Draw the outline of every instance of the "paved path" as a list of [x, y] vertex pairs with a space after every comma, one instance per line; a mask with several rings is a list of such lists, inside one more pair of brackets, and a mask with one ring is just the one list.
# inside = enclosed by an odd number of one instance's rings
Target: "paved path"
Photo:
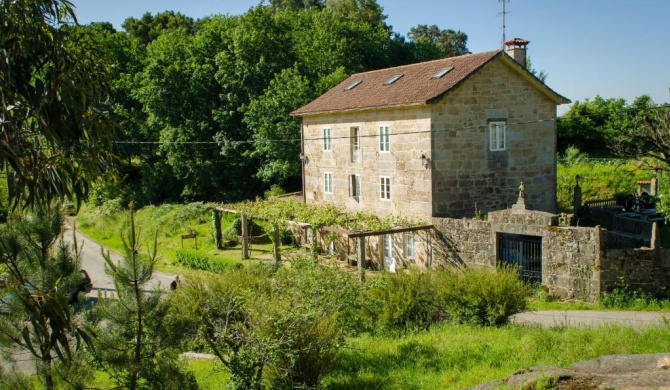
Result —
[[[76, 233], [77, 244], [82, 252], [82, 268], [88, 272], [93, 282], [93, 290], [88, 294], [89, 298], [97, 298], [99, 292], [114, 292], [115, 288], [111, 278], [105, 273], [104, 266], [105, 262], [101, 252], [101, 245], [97, 243], [77, 230]], [[168, 289], [171, 282], [175, 276], [155, 271], [149, 285], [151, 289]], [[72, 230], [69, 224], [66, 224], [66, 229], [63, 236], [65, 241], [71, 243], [73, 240]], [[115, 252], [110, 251], [110, 255], [115, 262], [119, 262], [123, 260], [122, 256]]]
[[550, 310], [548, 311], [538, 311], [526, 312], [515, 315], [512, 319], [512, 323], [521, 324], [537, 324], [547, 327], [572, 326], [579, 327], [590, 327], [606, 325], [617, 325], [630, 326], [639, 329], [644, 327], [660, 325], [664, 324], [670, 320], [670, 313], [648, 312], [622, 311], [603, 311], [581, 310]]

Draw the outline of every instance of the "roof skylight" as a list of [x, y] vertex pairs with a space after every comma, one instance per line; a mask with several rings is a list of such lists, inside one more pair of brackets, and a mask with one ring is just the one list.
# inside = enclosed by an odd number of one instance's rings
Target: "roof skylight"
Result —
[[384, 83], [384, 85], [390, 85], [392, 84], [402, 77], [403, 77], [403, 74], [397, 74], [399, 75], [395, 75]]
[[363, 80], [358, 80], [356, 81], [355, 81], [346, 87], [345, 86], [345, 90], [351, 90], [361, 83], [362, 81]]
[[441, 78], [449, 72], [455, 68], [453, 67], [449, 67], [443, 69], [434, 75], [433, 74], [432, 79], [437, 79]]

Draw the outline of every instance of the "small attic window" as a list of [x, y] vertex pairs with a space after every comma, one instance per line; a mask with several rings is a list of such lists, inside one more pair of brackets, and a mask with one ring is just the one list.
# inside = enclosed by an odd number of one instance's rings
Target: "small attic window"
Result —
[[441, 78], [449, 72], [455, 68], [453, 67], [449, 67], [441, 70], [439, 72], [432, 76], [432, 79], [437, 79]]
[[395, 75], [384, 83], [384, 85], [390, 85], [392, 84], [402, 77], [403, 77], [403, 74], [398, 74], [400, 75]]
[[345, 88], [344, 90], [351, 90], [355, 88], [357, 86], [362, 82], [362, 80], [359, 80], [355, 81], [346, 87]]

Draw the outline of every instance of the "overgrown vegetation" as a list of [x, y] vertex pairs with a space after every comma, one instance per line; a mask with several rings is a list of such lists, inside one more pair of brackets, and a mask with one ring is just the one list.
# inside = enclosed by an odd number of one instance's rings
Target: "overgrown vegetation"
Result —
[[637, 180], [650, 180], [656, 174], [640, 161], [617, 159], [594, 159], [573, 147], [569, 147], [563, 155], [559, 156], [557, 168], [557, 199], [559, 211], [572, 212], [574, 188], [576, 184], [575, 178], [579, 175], [579, 184], [582, 190], [582, 197], [583, 201], [631, 196], [637, 195]]

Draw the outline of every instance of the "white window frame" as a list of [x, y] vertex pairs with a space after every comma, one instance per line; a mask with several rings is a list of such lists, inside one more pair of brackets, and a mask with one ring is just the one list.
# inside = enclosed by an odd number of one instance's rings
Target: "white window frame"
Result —
[[330, 127], [324, 127], [323, 130], [323, 150], [326, 151], [332, 151], [332, 131]]
[[349, 174], [349, 196], [353, 198], [358, 202], [361, 200], [361, 175], [357, 174]]
[[406, 258], [413, 259], [415, 258], [415, 236], [414, 232], [405, 232], [404, 239], [404, 255]]
[[391, 178], [390, 176], [380, 176], [380, 200], [391, 200], [391, 187], [392, 183]]
[[361, 162], [361, 145], [360, 128], [357, 126], [352, 126], [350, 129], [350, 138], [351, 158], [351, 162]]
[[330, 172], [324, 172], [324, 193], [328, 194], [332, 194], [333, 192], [333, 174]]
[[488, 122], [489, 138], [489, 151], [503, 151], [507, 150], [507, 120], [497, 119], [495, 120], [491, 120]]
[[379, 126], [379, 151], [382, 152], [390, 152], [390, 126], [388, 125], [381, 125], [383, 126]]

